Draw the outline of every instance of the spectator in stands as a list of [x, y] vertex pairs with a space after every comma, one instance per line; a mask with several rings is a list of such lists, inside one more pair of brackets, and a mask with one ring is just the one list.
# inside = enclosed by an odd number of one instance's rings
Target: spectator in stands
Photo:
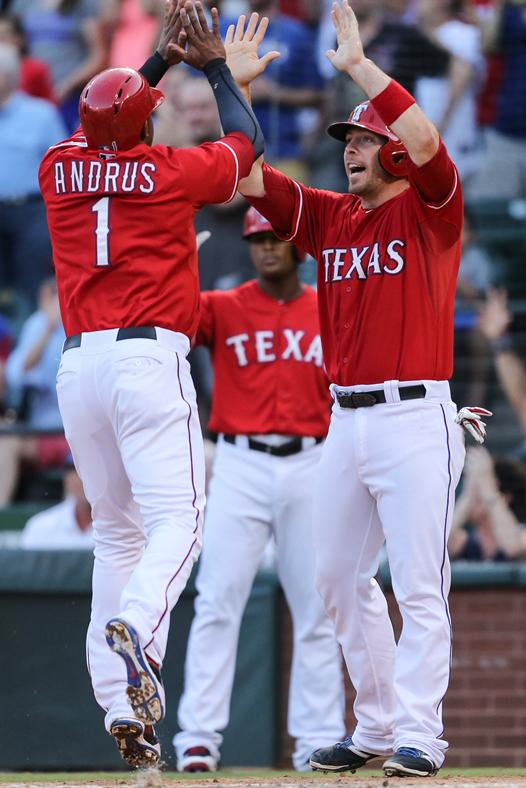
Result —
[[486, 148], [481, 167], [471, 189], [473, 198], [526, 198], [526, 3], [522, 0], [495, 0], [494, 13], [485, 26], [483, 33], [484, 48], [488, 54], [500, 53], [502, 60], [502, 80], [497, 98], [496, 115], [492, 127], [486, 131]]
[[131, 67], [137, 69], [145, 62], [155, 48], [158, 39], [160, 16], [164, 8], [164, 0], [105, 0], [101, 8], [102, 20], [110, 35], [109, 67]]
[[464, 186], [480, 165], [480, 138], [477, 122], [477, 106], [476, 101], [484, 73], [484, 60], [481, 49], [480, 30], [476, 25], [464, 21], [460, 16], [464, 6], [464, 0], [418, 0], [418, 20], [420, 28], [432, 39], [436, 41], [453, 56], [448, 74], [441, 76], [422, 76], [417, 79], [415, 98], [424, 111], [437, 127], [443, 138], [449, 153], [456, 165]]
[[417, 7], [418, 0], [384, 0], [383, 4], [386, 14], [387, 19], [390, 21], [402, 22], [408, 24], [412, 24], [416, 23], [417, 13], [416, 5]]
[[[43, 466], [62, 465], [66, 454], [69, 449], [62, 432], [62, 425], [56, 393], [56, 376], [65, 335], [60, 316], [57, 290], [54, 278], [44, 281], [40, 289], [39, 309], [25, 322], [17, 345], [8, 358], [5, 369], [6, 382], [12, 391], [18, 392], [18, 401], [23, 412], [21, 420], [27, 429], [25, 435], [17, 434], [0, 437], [0, 506], [8, 503], [14, 494], [18, 478], [20, 462], [24, 460]], [[58, 433], [31, 437], [31, 430]]]
[[[100, 15], [101, 0], [11, 0], [10, 11], [20, 16], [28, 39], [31, 54], [47, 62], [51, 69], [55, 94], [66, 126], [72, 132], [78, 125], [78, 101], [81, 90], [91, 77], [106, 67], [108, 60], [108, 38], [104, 35]], [[55, 141], [61, 137], [56, 135]]]
[[64, 472], [64, 490], [65, 496], [62, 502], [31, 517], [28, 521], [21, 535], [21, 546], [27, 549], [40, 549], [44, 550], [57, 549], [92, 549], [94, 545], [92, 523], [91, 508], [85, 496], [82, 482], [75, 469], [71, 455], [67, 455]]
[[468, 208], [465, 208], [462, 232], [462, 253], [457, 285], [455, 305], [455, 368], [457, 372], [452, 382], [455, 402], [474, 402], [483, 405], [485, 400], [487, 371], [487, 343], [478, 326], [478, 315], [488, 289], [494, 282], [491, 260], [484, 248], [478, 243], [472, 218]]
[[505, 394], [522, 427], [524, 436], [522, 444], [513, 452], [519, 457], [526, 460], [526, 366], [515, 350], [512, 337], [508, 332], [513, 317], [507, 306], [507, 295], [506, 290], [490, 289], [487, 294], [487, 299], [481, 311], [479, 318], [479, 327], [483, 335], [488, 341], [493, 352], [497, 376]]
[[39, 190], [38, 171], [41, 159], [48, 147], [65, 136], [66, 132], [56, 108], [47, 101], [29, 96], [18, 90], [20, 71], [19, 55], [14, 47], [0, 43], [0, 281], [24, 292], [34, 305], [40, 282], [51, 272], [51, 251], [44, 204]]
[[48, 65], [42, 60], [29, 56], [26, 36], [20, 18], [6, 12], [0, 12], [0, 43], [10, 44], [16, 48], [20, 57], [20, 90], [35, 97], [55, 101], [51, 76]]
[[[248, 0], [249, 9], [269, 18], [270, 22], [263, 42], [259, 49], [260, 56], [275, 50], [282, 54], [279, 58], [270, 63], [263, 75], [255, 79], [251, 85], [252, 104], [265, 137], [265, 158], [293, 177], [303, 178], [305, 174], [302, 139], [304, 133], [312, 127], [313, 114], [317, 119], [317, 111], [322, 104], [324, 81], [317, 66], [317, 31], [306, 24], [281, 13], [278, 0]], [[304, 112], [309, 109], [315, 113]]]
[[526, 467], [520, 461], [502, 458], [493, 460], [488, 451], [483, 447], [468, 447], [464, 472], [462, 491], [456, 502], [448, 548], [451, 557], [455, 559], [497, 561], [526, 558], [526, 527], [524, 521], [526, 498]]

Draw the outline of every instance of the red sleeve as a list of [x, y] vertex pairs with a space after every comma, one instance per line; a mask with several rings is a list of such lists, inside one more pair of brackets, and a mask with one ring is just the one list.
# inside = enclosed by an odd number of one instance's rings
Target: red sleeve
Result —
[[180, 169], [181, 185], [189, 200], [198, 206], [204, 204], [229, 202], [236, 194], [239, 180], [249, 174], [255, 158], [252, 144], [242, 133], [236, 132], [212, 143], [205, 143], [199, 146], [187, 149], [172, 149]]
[[434, 156], [425, 164], [419, 167], [410, 162], [409, 177], [410, 182], [425, 204], [436, 207], [446, 203], [452, 196], [458, 185], [458, 175], [454, 163], [450, 158], [444, 143], [440, 140], [439, 146]]
[[441, 139], [439, 147], [434, 157], [420, 168], [413, 164], [409, 172], [409, 178], [422, 222], [429, 232], [430, 244], [434, 251], [439, 251], [449, 247], [459, 239], [463, 220], [463, 201], [461, 185], [456, 168], [449, 156]]
[[214, 293], [210, 291], [205, 291], [200, 294], [200, 320], [195, 339], [195, 345], [205, 345], [209, 347], [213, 346], [214, 334], [214, 308], [213, 310]]

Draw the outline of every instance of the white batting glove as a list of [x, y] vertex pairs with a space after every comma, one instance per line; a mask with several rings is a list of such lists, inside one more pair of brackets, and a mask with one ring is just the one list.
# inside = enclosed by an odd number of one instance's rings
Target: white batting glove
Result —
[[486, 434], [486, 423], [482, 420], [481, 416], [489, 417], [493, 415], [491, 411], [485, 409], [480, 407], [463, 407], [457, 414], [455, 418], [455, 422], [462, 426], [474, 439], [478, 444], [483, 444]]

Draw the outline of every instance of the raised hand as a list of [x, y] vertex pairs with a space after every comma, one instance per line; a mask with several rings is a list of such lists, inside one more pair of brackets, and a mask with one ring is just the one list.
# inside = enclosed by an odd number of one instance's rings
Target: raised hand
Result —
[[478, 326], [482, 333], [489, 342], [496, 340], [504, 334], [512, 320], [512, 315], [508, 308], [507, 299], [507, 294], [504, 289], [490, 288], [487, 293], [487, 299], [480, 311], [478, 322]]
[[341, 4], [335, 0], [332, 6], [331, 17], [337, 39], [337, 49], [327, 50], [326, 56], [337, 70], [345, 72], [351, 67], [360, 63], [364, 58], [363, 46], [360, 37], [357, 19], [347, 0], [342, 0]]
[[185, 42], [185, 35], [182, 28], [182, 23], [180, 15], [180, 10], [184, 0], [166, 0], [163, 24], [158, 45], [157, 50], [162, 57], [170, 66], [178, 64], [184, 58], [185, 54], [184, 46]]
[[183, 60], [189, 65], [201, 71], [207, 63], [218, 58], [226, 59], [225, 49], [219, 31], [219, 16], [216, 8], [211, 8], [212, 24], [212, 31], [209, 27], [200, 0], [196, 0], [195, 5], [190, 0], [186, 0], [180, 11], [183, 29], [186, 38], [187, 48]]
[[259, 21], [259, 13], [253, 12], [250, 17], [248, 24], [245, 31], [246, 15], [241, 15], [238, 19], [237, 24], [229, 26], [225, 39], [225, 47], [228, 66], [235, 80], [240, 87], [246, 87], [257, 77], [264, 72], [268, 64], [280, 56], [278, 51], [267, 52], [262, 58], [258, 57], [258, 48], [264, 38], [269, 22], [268, 17], [263, 17]]

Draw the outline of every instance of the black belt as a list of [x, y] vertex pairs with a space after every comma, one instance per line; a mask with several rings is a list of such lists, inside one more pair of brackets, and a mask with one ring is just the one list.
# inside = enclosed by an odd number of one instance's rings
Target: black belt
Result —
[[[279, 446], [274, 446], [252, 439], [254, 438], [248, 437], [248, 448], [253, 450], [262, 452], [273, 456], [284, 457], [296, 454], [303, 450], [303, 438], [298, 436]], [[225, 442], [235, 445], [239, 436], [225, 434], [224, 437]], [[321, 443], [324, 439], [320, 437], [314, 437], [315, 444]]]
[[[337, 392], [336, 397], [338, 404], [343, 408], [354, 409], [364, 407], [370, 407], [374, 405], [386, 403], [386, 399], [384, 389], [365, 392]], [[426, 394], [426, 387], [422, 384], [403, 387], [398, 388], [400, 400], [408, 400], [412, 399], [425, 398]]]
[[[148, 339], [157, 340], [157, 333], [155, 327], [144, 326], [140, 327], [130, 327], [117, 329], [116, 341], [119, 341], [129, 339]], [[63, 352], [73, 348], [81, 347], [82, 337], [82, 333], [80, 333], [66, 338], [63, 347]]]

